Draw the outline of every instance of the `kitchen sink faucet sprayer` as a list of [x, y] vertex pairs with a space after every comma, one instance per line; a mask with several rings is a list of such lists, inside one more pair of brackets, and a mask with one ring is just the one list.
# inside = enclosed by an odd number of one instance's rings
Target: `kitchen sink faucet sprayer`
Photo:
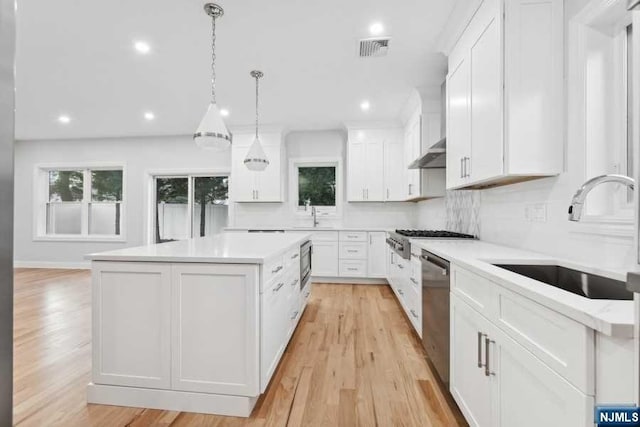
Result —
[[584, 183], [573, 196], [571, 204], [568, 211], [570, 221], [580, 221], [582, 214], [584, 202], [590, 191], [601, 184], [612, 182], [619, 183], [625, 185], [632, 190], [634, 190], [635, 184], [635, 180], [627, 176], [612, 174], [607, 175], [602, 175], [591, 179]]

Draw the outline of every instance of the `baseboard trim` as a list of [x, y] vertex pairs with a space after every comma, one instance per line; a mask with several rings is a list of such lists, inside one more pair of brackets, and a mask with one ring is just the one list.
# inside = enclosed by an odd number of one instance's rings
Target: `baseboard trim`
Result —
[[91, 268], [90, 262], [62, 262], [40, 261], [14, 261], [14, 268], [30, 268], [53, 269], [76, 269], [87, 270]]
[[226, 395], [143, 388], [124, 386], [101, 385], [90, 383], [87, 388], [87, 403], [155, 409], [185, 412], [190, 412], [228, 416], [249, 417], [257, 401], [257, 397]]
[[312, 283], [320, 283], [343, 284], [352, 284], [375, 285], [387, 285], [388, 281], [383, 278], [356, 278], [334, 277], [321, 277], [311, 276]]

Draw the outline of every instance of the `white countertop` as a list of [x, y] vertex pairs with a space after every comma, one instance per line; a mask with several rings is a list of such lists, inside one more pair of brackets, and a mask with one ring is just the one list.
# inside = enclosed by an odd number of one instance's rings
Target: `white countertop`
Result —
[[634, 323], [634, 301], [602, 300], [590, 299], [577, 295], [492, 265], [501, 263], [508, 264], [554, 264], [626, 282], [626, 271], [606, 270], [533, 252], [477, 241], [453, 241], [412, 239], [411, 244], [417, 246], [484, 277], [493, 282], [539, 303], [606, 335], [629, 338], [633, 337]]
[[86, 258], [95, 261], [121, 261], [219, 263], [242, 264], [263, 264], [267, 259], [277, 256], [310, 239], [310, 235], [307, 231], [298, 233], [223, 233], [211, 236], [117, 250], [86, 255]]
[[392, 227], [353, 227], [335, 226], [337, 227], [329, 226], [320, 226], [316, 227], [308, 226], [269, 226], [265, 227], [228, 227], [224, 229], [227, 231], [240, 231], [257, 230], [272, 231], [283, 230], [288, 232], [293, 231], [316, 231], [320, 232], [325, 231], [377, 231], [386, 232], [396, 230]]

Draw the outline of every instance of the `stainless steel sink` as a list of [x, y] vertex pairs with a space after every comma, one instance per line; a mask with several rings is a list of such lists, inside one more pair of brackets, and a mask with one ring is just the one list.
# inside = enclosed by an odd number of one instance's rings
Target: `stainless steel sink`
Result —
[[627, 290], [625, 282], [596, 275], [556, 265], [520, 265], [496, 264], [496, 266], [544, 283], [563, 290], [591, 299], [633, 300], [633, 293]]

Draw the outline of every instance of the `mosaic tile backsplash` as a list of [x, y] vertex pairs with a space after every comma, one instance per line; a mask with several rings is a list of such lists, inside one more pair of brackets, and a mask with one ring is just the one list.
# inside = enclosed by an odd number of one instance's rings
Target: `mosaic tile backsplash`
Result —
[[473, 190], [453, 190], [447, 192], [445, 198], [445, 203], [447, 223], [447, 230], [479, 236], [480, 232], [480, 192]]

